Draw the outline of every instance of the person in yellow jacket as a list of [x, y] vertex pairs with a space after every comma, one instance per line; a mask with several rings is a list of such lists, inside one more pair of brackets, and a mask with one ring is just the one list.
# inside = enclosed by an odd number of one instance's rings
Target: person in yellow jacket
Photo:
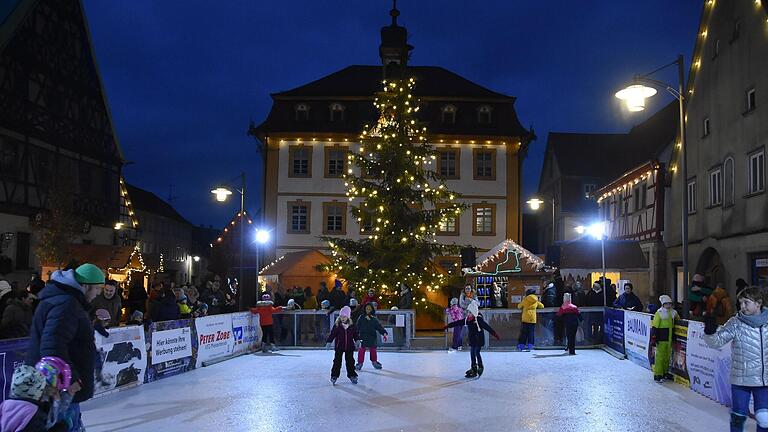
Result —
[[657, 310], [652, 319], [651, 338], [651, 346], [656, 348], [655, 358], [653, 368], [654, 380], [660, 384], [664, 380], [674, 380], [673, 376], [669, 373], [670, 359], [672, 351], [672, 344], [674, 329], [674, 325], [677, 314], [673, 307], [673, 300], [667, 295], [661, 295], [659, 298], [662, 307]]
[[530, 351], [534, 345], [534, 341], [535, 325], [537, 321], [537, 313], [536, 309], [540, 308], [544, 308], [544, 305], [540, 302], [533, 289], [528, 289], [525, 294], [526, 294], [525, 298], [518, 304], [518, 308], [522, 309], [521, 320], [521, 329], [520, 336], [518, 340], [518, 349], [522, 351]]

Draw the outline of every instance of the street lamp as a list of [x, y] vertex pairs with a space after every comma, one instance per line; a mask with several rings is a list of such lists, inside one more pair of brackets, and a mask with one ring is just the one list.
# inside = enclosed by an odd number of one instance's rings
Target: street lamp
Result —
[[[245, 172], [242, 172], [240, 177], [241, 179], [241, 189], [234, 189], [241, 194], [240, 211], [237, 216], [240, 218], [240, 243], [239, 266], [239, 285], [240, 289], [239, 296], [239, 306], [240, 310], [244, 310], [246, 306], [245, 301], [243, 277], [244, 238], [246, 217], [245, 210], [246, 182]], [[225, 202], [229, 196], [234, 193], [228, 188], [220, 186], [210, 192], [214, 194], [218, 202]]]
[[[545, 201], [537, 197], [533, 197], [526, 202], [532, 210], [536, 211], [540, 209], [541, 205], [545, 203]], [[556, 242], [555, 241], [555, 230], [556, 232], [555, 223], [555, 202], [554, 197], [549, 201], [551, 202], [552, 224], [552, 243]]]
[[257, 278], [257, 289], [261, 288], [258, 283], [258, 279], [260, 270], [261, 269], [259, 260], [260, 250], [261, 246], [265, 244], [269, 241], [270, 237], [270, 231], [262, 229], [257, 229], [255, 233], [256, 247], [256, 256]]
[[601, 243], [601, 252], [602, 274], [602, 284], [604, 305], [608, 307], [607, 300], [606, 272], [605, 255], [605, 234], [606, 228], [605, 223], [601, 222], [591, 224], [587, 227], [583, 226], [577, 226], [575, 229], [577, 233], [582, 234], [586, 233], [595, 239], [599, 239]]
[[[689, 282], [688, 263], [688, 211], [687, 166], [685, 120], [685, 106], [686, 100], [684, 92], [684, 60], [682, 55], [678, 55], [677, 59], [673, 62], [663, 66], [647, 74], [635, 76], [632, 85], [616, 93], [616, 97], [626, 102], [628, 110], [633, 112], [642, 111], [645, 107], [645, 99], [656, 94], [656, 87], [665, 90], [678, 100], [679, 108], [680, 153], [682, 166], [681, 180], [682, 184], [682, 234], [683, 278], [686, 288]], [[673, 65], [677, 65], [678, 73], [678, 84], [677, 89], [668, 84], [648, 77]], [[684, 294], [684, 314], [687, 318], [689, 307], [689, 301], [686, 294]], [[677, 288], [672, 293], [673, 300], [677, 303]]]

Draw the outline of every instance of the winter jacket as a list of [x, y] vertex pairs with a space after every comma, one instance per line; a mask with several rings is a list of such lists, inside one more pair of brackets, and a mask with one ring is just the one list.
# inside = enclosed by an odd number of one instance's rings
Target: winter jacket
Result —
[[457, 305], [455, 305], [445, 309], [446, 315], [448, 318], [448, 322], [453, 322], [464, 319], [464, 311]]
[[341, 289], [335, 288], [329, 293], [328, 299], [330, 302], [332, 307], [338, 310], [344, 306], [347, 299], [345, 293]]
[[376, 296], [371, 296], [366, 294], [361, 304], [364, 305], [370, 303], [374, 303], [379, 304], [379, 302]]
[[335, 341], [335, 351], [351, 351], [355, 349], [355, 341], [356, 329], [355, 325], [350, 322], [350, 324], [346, 329], [337, 320], [326, 341], [328, 343]]
[[271, 301], [258, 301], [256, 307], [250, 308], [252, 314], [259, 314], [259, 321], [261, 326], [269, 326], [273, 325], [273, 313], [278, 313], [283, 311], [283, 307], [279, 306], [275, 307]]
[[556, 293], [556, 289], [553, 285], [547, 287], [544, 291], [542, 298], [543, 303], [545, 307], [555, 307], [557, 298]]
[[305, 299], [304, 306], [303, 306], [305, 310], [317, 310], [318, 308], [317, 296], [310, 296]]
[[377, 347], [377, 333], [384, 335], [388, 334], [384, 329], [374, 313], [369, 316], [361, 315], [356, 322], [357, 338], [362, 340], [362, 347]]
[[613, 306], [617, 308], [639, 312], [643, 312], [643, 307], [642, 303], [638, 297], [633, 293], [626, 292], [621, 294], [617, 300], [613, 302]]
[[2, 322], [0, 325], [0, 338], [6, 339], [15, 338], [20, 338], [28, 336], [32, 322], [33, 315], [32, 308], [23, 303], [21, 300], [13, 299], [9, 303], [2, 315]]
[[523, 299], [518, 305], [518, 308], [523, 310], [521, 319], [523, 323], [531, 323], [535, 324], [537, 321], [537, 316], [536, 309], [545, 307], [541, 302], [540, 303], [536, 294], [530, 294]]
[[447, 325], [445, 328], [459, 327], [466, 325], [468, 329], [469, 345], [475, 347], [483, 347], [485, 339], [483, 334], [483, 330], [488, 331], [492, 336], [498, 337], [498, 334], [485, 321], [481, 315], [479, 315], [473, 319], [466, 318], [463, 320], [453, 322]]
[[[706, 297], [712, 294], [712, 289], [708, 287], [691, 284], [688, 291], [689, 297], [690, 302], [697, 303], [704, 301], [704, 297]], [[696, 287], [699, 289], [694, 289]]]
[[93, 327], [87, 311], [88, 306], [84, 294], [84, 290], [74, 278], [74, 270], [62, 271], [58, 270], [53, 273], [49, 282], [40, 293], [40, 302], [34, 314], [25, 363], [34, 366], [43, 356], [54, 356], [59, 357], [68, 363], [72, 370], [72, 381], [80, 381], [82, 389], [75, 395], [74, 402], [82, 402], [91, 398], [94, 390], [94, 364], [96, 353]]
[[577, 306], [572, 303], [567, 304], [563, 304], [559, 309], [555, 315], [560, 318], [562, 322], [566, 327], [570, 327], [577, 326], [582, 319], [580, 312]]
[[652, 327], [651, 330], [651, 336], [652, 342], [672, 342], [674, 326], [674, 322], [677, 317], [677, 313], [674, 309], [670, 310], [666, 313], [667, 317], [664, 317], [666, 308], [659, 308], [654, 315], [651, 322]]
[[359, 305], [353, 309], [350, 316], [353, 323], [356, 323], [359, 318], [364, 315], [364, 306], [360, 305]]
[[473, 289], [468, 297], [464, 291], [462, 291], [462, 292], [459, 299], [459, 306], [466, 312], [467, 308], [471, 302], [477, 298], [476, 291]]
[[151, 303], [152, 305], [150, 309], [150, 319], [155, 322], [177, 320], [180, 318], [180, 312], [174, 295], [170, 294], [166, 294], [165, 296]]
[[728, 296], [727, 292], [721, 287], [717, 287], [712, 294], [708, 298], [706, 311], [708, 315], [715, 315], [716, 319], [718, 325], [723, 325], [733, 314], [733, 309], [730, 298]]
[[0, 431], [7, 432], [39, 432], [51, 430], [57, 430], [66, 431], [66, 427], [55, 427], [51, 429], [46, 429], [47, 417], [47, 413], [42, 407], [41, 403], [25, 399], [6, 399], [0, 406]]
[[409, 290], [404, 293], [401, 292], [398, 307], [400, 309], [413, 309], [413, 291], [409, 289]]
[[609, 293], [602, 290], [598, 292], [591, 288], [586, 295], [585, 302], [585, 306], [604, 306]]
[[705, 342], [712, 347], [718, 348], [732, 341], [731, 349], [732, 353], [730, 381], [732, 385], [738, 385], [752, 387], [759, 387], [768, 385], [768, 309], [764, 309], [760, 316], [752, 317], [746, 317], [740, 313], [736, 316], [729, 319], [724, 326], [720, 327], [714, 335], [704, 335]]
[[95, 311], [99, 309], [104, 309], [109, 312], [110, 316], [109, 326], [114, 327], [119, 326], [122, 313], [122, 303], [120, 297], [116, 292], [111, 299], [107, 299], [102, 292], [90, 303], [90, 313], [93, 318], [95, 315]]

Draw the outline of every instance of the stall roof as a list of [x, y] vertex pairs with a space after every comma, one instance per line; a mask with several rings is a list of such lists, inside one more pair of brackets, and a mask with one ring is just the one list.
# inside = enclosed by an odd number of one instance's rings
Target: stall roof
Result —
[[315, 272], [316, 276], [321, 273], [314, 269], [316, 265], [330, 263], [330, 259], [320, 252], [316, 250], [306, 250], [304, 251], [292, 252], [284, 255], [271, 264], [262, 269], [259, 274], [263, 276], [272, 275], [282, 275], [288, 273], [295, 275]]
[[[577, 240], [569, 242], [559, 242], [547, 248], [546, 261], [547, 265], [553, 266], [562, 269], [602, 269], [601, 242], [596, 240]], [[626, 271], [631, 270], [648, 270], [648, 263], [638, 241], [612, 240], [605, 240], [605, 264], [606, 270]]]

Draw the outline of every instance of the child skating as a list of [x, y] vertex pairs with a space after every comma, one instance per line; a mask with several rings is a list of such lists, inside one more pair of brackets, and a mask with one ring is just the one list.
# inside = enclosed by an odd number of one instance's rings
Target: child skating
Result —
[[536, 309], [545, 307], [538, 299], [533, 289], [528, 289], [525, 294], [526, 294], [525, 298], [518, 304], [518, 308], [522, 309], [521, 320], [521, 330], [517, 346], [518, 350], [524, 351], [529, 351], [533, 349], [534, 345], [535, 326], [537, 321], [537, 313]]
[[729, 319], [721, 328], [717, 328], [716, 316], [712, 315], [706, 318], [704, 340], [710, 347], [719, 348], [731, 341], [732, 359], [730, 377], [732, 392], [731, 431], [743, 431], [749, 413], [750, 399], [754, 397], [754, 416], [757, 423], [757, 431], [768, 431], [768, 370], [766, 359], [768, 355], [768, 310], [764, 307], [765, 299], [758, 287], [749, 287], [739, 292], [737, 296], [739, 311], [737, 315]]
[[261, 301], [258, 301], [256, 307], [251, 307], [251, 312], [255, 314], [259, 314], [259, 320], [262, 331], [262, 351], [266, 352], [269, 350], [276, 351], [273, 323], [273, 313], [278, 313], [284, 310], [282, 306], [275, 307], [270, 295], [266, 293], [262, 295]]
[[356, 323], [356, 328], [358, 337], [361, 341], [361, 345], [358, 351], [358, 360], [355, 366], [355, 370], [361, 370], [364, 362], [366, 348], [370, 353], [370, 360], [375, 369], [381, 369], [382, 365], [378, 362], [377, 355], [377, 334], [381, 334], [386, 342], [388, 335], [375, 315], [375, 308], [373, 303], [366, 303], [364, 307], [364, 315], [360, 316]]
[[[463, 324], [464, 316], [464, 312], [459, 305], [459, 298], [452, 298], [450, 302], [450, 307], [445, 310], [449, 324], [460, 320]], [[453, 335], [452, 344], [448, 352], [454, 352], [461, 349], [463, 341], [462, 335], [464, 326], [461, 326], [453, 329]]]
[[566, 333], [567, 343], [566, 349], [570, 355], [575, 355], [575, 347], [576, 335], [579, 323], [582, 319], [578, 307], [571, 302], [571, 293], [565, 293], [563, 296], [563, 303], [556, 314], [561, 321]]
[[355, 347], [355, 337], [356, 329], [350, 318], [351, 310], [348, 306], [343, 306], [333, 328], [330, 333], [326, 341], [329, 344], [335, 341], [335, 354], [331, 371], [331, 382], [335, 385], [341, 371], [341, 367], [342, 357], [344, 357], [348, 379], [354, 384], [358, 384], [358, 377], [355, 368], [353, 355]]
[[654, 380], [660, 384], [664, 379], [673, 380], [673, 376], [669, 372], [671, 349], [674, 326], [674, 322], [677, 317], [677, 313], [673, 308], [673, 303], [671, 298], [667, 295], [663, 295], [659, 297], [662, 307], [657, 310], [652, 320], [651, 337], [651, 347], [656, 346], [656, 353], [653, 368]]
[[498, 340], [500, 339], [499, 335], [486, 323], [479, 311], [479, 305], [477, 301], [471, 301], [468, 306], [466, 319], [453, 322], [444, 327], [444, 329], [450, 328], [454, 328], [466, 325], [468, 328], [468, 333], [471, 357], [471, 368], [466, 373], [465, 378], [471, 378], [482, 376], [484, 369], [482, 359], [480, 352], [484, 344], [484, 335], [483, 330], [487, 331]]

